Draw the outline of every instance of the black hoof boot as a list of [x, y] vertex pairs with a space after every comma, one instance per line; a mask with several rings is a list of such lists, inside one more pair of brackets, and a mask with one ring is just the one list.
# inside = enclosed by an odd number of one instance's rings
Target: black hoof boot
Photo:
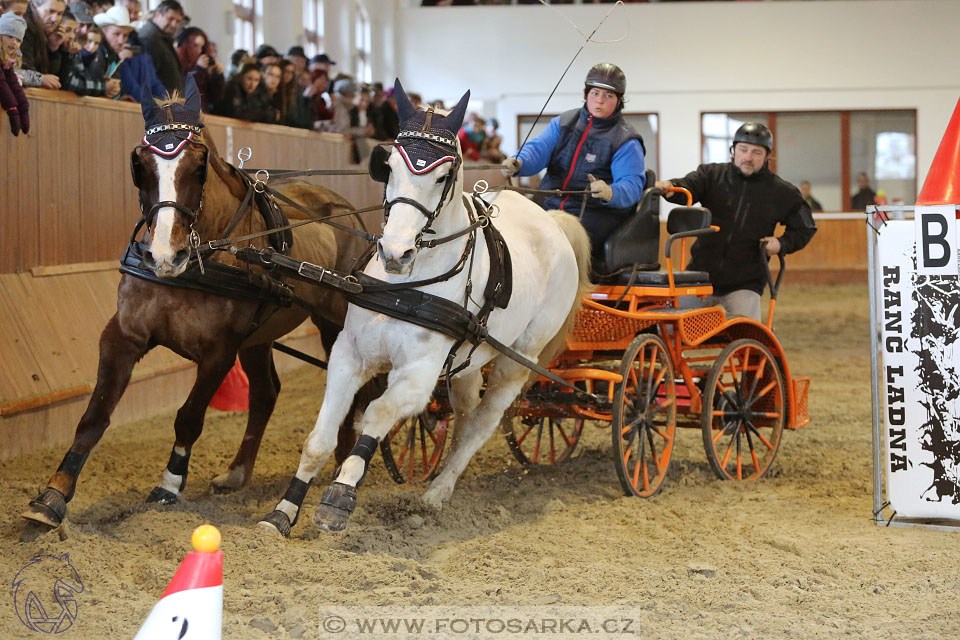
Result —
[[179, 503], [179, 496], [170, 491], [158, 486], [151, 492], [146, 501], [148, 503], [158, 503], [164, 505], [173, 505]]
[[20, 515], [24, 518], [54, 528], [61, 525], [66, 514], [66, 497], [58, 490], [48, 487], [29, 503], [29, 508]]
[[259, 529], [273, 533], [278, 533], [285, 538], [289, 538], [291, 533], [291, 529], [293, 525], [286, 514], [279, 510], [275, 510], [266, 515], [257, 525]]
[[330, 532], [341, 532], [346, 528], [350, 516], [356, 508], [357, 493], [355, 488], [345, 484], [335, 482], [324, 490], [321, 500], [313, 519], [315, 525], [321, 529]]

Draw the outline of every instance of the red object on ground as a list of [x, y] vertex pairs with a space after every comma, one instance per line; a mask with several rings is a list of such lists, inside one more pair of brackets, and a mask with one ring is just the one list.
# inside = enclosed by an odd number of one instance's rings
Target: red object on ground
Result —
[[955, 204], [960, 204], [960, 102], [959, 100], [936, 153], [922, 188], [917, 198], [916, 205]]
[[248, 379], [241, 366], [238, 358], [234, 365], [227, 374], [221, 385], [210, 402], [210, 406], [221, 411], [247, 411], [249, 407], [248, 395], [249, 391], [249, 384]]

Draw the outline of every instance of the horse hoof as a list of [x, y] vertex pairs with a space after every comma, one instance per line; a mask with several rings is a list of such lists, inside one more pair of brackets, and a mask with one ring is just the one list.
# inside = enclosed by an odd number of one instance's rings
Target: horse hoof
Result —
[[433, 489], [429, 489], [421, 496], [421, 500], [424, 505], [438, 511], [442, 509], [445, 498], [440, 491], [434, 491]]
[[51, 528], [55, 528], [61, 525], [66, 514], [66, 500], [64, 495], [56, 489], [47, 488], [29, 503], [29, 508], [20, 515], [25, 519], [45, 525]]
[[332, 533], [338, 533], [345, 530], [349, 521], [350, 513], [349, 511], [328, 505], [319, 505], [316, 511], [313, 520], [314, 524], [321, 530]]
[[211, 481], [211, 490], [213, 494], [229, 494], [238, 491], [242, 486], [238, 486], [229, 481], [229, 477], [227, 475], [223, 475], [216, 478]]
[[321, 500], [313, 519], [315, 525], [322, 530], [330, 532], [340, 532], [345, 530], [351, 515], [356, 508], [357, 493], [355, 488], [342, 483], [334, 483], [324, 490]]
[[276, 534], [289, 539], [292, 525], [287, 515], [283, 512], [279, 510], [274, 510], [266, 516], [257, 524], [257, 528], [262, 531], [276, 535]]
[[211, 482], [211, 489], [214, 494], [230, 493], [241, 489], [246, 483], [248, 479], [244, 477], [243, 468], [238, 466], [214, 478]]
[[158, 503], [164, 505], [173, 505], [179, 503], [179, 496], [172, 492], [161, 487], [156, 487], [149, 495], [146, 501], [148, 503]]

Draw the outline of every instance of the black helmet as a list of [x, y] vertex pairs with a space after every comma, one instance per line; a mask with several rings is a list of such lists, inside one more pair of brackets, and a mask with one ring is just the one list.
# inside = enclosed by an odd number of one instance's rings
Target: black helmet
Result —
[[626, 86], [626, 82], [625, 75], [619, 67], [611, 63], [600, 63], [591, 68], [586, 77], [585, 84], [587, 88], [593, 87], [610, 90], [622, 98], [625, 92]]
[[733, 139], [733, 146], [742, 142], [762, 146], [766, 148], [768, 152], [772, 152], [773, 140], [773, 135], [769, 128], [764, 124], [755, 122], [747, 122], [738, 128]]

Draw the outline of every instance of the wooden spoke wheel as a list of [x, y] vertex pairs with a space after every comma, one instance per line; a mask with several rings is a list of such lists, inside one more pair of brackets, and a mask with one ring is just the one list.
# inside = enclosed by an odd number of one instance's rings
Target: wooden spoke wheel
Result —
[[613, 404], [612, 439], [616, 471], [625, 494], [644, 498], [654, 496], [661, 488], [669, 467], [676, 429], [676, 386], [672, 361], [666, 345], [660, 337], [652, 334], [641, 334], [634, 339], [624, 352], [620, 372], [623, 380], [615, 386]]
[[524, 466], [539, 464], [557, 464], [568, 460], [578, 444], [583, 429], [584, 419], [578, 418], [552, 415], [548, 412], [531, 407], [523, 407], [526, 401], [521, 400], [521, 408], [513, 407], [509, 409], [502, 423], [502, 429], [509, 447], [515, 458]]
[[381, 453], [386, 467], [394, 481], [399, 484], [427, 482], [436, 476], [439, 470], [440, 462], [453, 420], [452, 414], [442, 412], [437, 402], [433, 401], [420, 415], [402, 421], [395, 425], [380, 444]]
[[786, 392], [780, 368], [768, 348], [756, 340], [740, 339], [728, 345], [718, 357], [706, 381], [701, 419], [703, 442], [710, 464], [721, 479], [732, 480], [750, 480], [760, 478], [768, 472], [777, 454], [785, 422], [786, 410]]

